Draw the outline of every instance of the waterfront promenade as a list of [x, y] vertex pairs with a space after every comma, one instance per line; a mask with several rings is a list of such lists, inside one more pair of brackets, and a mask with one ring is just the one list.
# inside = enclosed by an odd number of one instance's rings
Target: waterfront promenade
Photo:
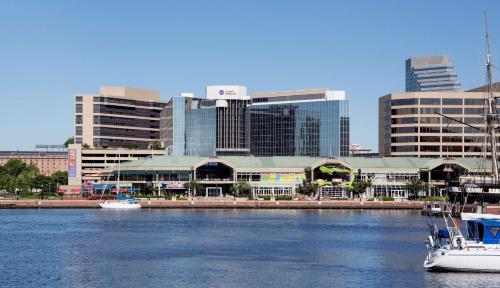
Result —
[[[422, 209], [423, 205], [423, 201], [407, 201], [403, 202], [395, 201], [382, 201], [378, 202], [368, 201], [348, 201], [344, 200], [340, 201], [281, 201], [231, 200], [211, 200], [204, 199], [182, 200], [177, 201], [158, 199], [150, 200], [144, 199], [140, 201], [142, 208], [227, 208], [256, 209], [260, 208], [265, 209], [402, 209], [411, 210]], [[30, 199], [28, 200], [0, 200], [0, 209], [33, 208], [99, 208], [99, 200], [44, 200]]]

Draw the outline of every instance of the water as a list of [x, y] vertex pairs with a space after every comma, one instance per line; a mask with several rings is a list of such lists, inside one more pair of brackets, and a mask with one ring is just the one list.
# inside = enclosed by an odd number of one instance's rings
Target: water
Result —
[[426, 236], [425, 219], [416, 212], [400, 211], [283, 210], [159, 210], [117, 211], [95, 209], [91, 210], [0, 210], [0, 287], [406, 287], [492, 287], [500, 283], [500, 274], [484, 274], [430, 273], [421, 269], [425, 255], [424, 241]]

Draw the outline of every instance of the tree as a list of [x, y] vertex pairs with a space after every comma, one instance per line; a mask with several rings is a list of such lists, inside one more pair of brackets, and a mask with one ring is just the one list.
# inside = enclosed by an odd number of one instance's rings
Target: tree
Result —
[[252, 186], [247, 182], [241, 181], [234, 184], [230, 187], [230, 192], [235, 196], [239, 196], [241, 192], [242, 193], [247, 194], [252, 191]]
[[18, 159], [10, 159], [3, 167], [4, 173], [16, 177], [23, 171], [26, 166], [26, 164], [20, 160]]
[[353, 182], [352, 186], [353, 198], [355, 192], [359, 198], [359, 194], [361, 194], [365, 192], [367, 187], [368, 187], [368, 183], [364, 181], [356, 181], [358, 182]]
[[82, 148], [86, 149], [90, 149], [90, 146], [86, 143], [85, 142], [82, 146]]
[[3, 190], [9, 192], [14, 192], [16, 188], [17, 184], [16, 182], [16, 178], [8, 174], [0, 174], [0, 190]]
[[55, 186], [63, 185], [67, 185], [68, 183], [68, 173], [65, 171], [55, 171], [50, 177], [52, 181], [57, 185]]
[[[189, 190], [193, 190], [195, 197], [196, 195], [198, 190], [202, 190], [203, 189], [203, 185], [195, 181], [190, 181], [185, 183], [184, 184], [184, 188], [188, 189]], [[191, 196], [190, 194], [189, 196]]]
[[419, 179], [413, 178], [412, 178], [405, 184], [405, 188], [408, 193], [408, 197], [409, 199], [413, 199], [417, 197], [420, 192], [424, 192], [426, 191], [428, 187], [427, 183], [426, 183]]
[[310, 196], [315, 194], [317, 190], [318, 186], [317, 184], [304, 184], [306, 185], [299, 186], [297, 187], [295, 192], [298, 194], [300, 194]]
[[158, 141], [160, 140], [156, 140], [150, 143], [150, 145], [151, 149], [154, 150], [162, 150], [163, 148], [162, 142]]
[[70, 137], [64, 142], [64, 146], [67, 148], [69, 145], [70, 144], [74, 144], [74, 137]]

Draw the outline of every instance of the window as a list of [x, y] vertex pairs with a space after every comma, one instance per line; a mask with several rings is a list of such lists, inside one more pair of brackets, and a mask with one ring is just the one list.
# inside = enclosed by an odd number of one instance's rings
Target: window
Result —
[[445, 133], [462, 133], [462, 127], [442, 127], [442, 132]]
[[462, 105], [462, 99], [458, 98], [443, 98], [442, 100], [442, 104], [445, 105]]
[[442, 139], [443, 144], [445, 142], [457, 143], [462, 142], [462, 137], [460, 136], [443, 136]]
[[440, 105], [441, 103], [441, 99], [439, 98], [421, 98], [420, 100], [420, 104], [423, 105]]
[[421, 142], [440, 142], [440, 137], [438, 136], [421, 136], [420, 139]]
[[462, 108], [443, 108], [442, 110], [443, 112], [441, 113], [446, 114], [462, 114], [463, 112]]
[[416, 108], [403, 108], [399, 109], [392, 109], [391, 111], [391, 115], [403, 115], [412, 114], [416, 114], [418, 113], [418, 109]]
[[403, 143], [414, 142], [418, 142], [418, 137], [416, 136], [403, 136], [401, 137], [392, 137], [391, 139], [391, 143]]
[[416, 146], [410, 145], [412, 146], [391, 146], [391, 151], [394, 152], [414, 152], [418, 151], [418, 147]]
[[81, 96], [75, 96], [75, 102], [82, 102], [83, 101], [83, 97]]
[[464, 99], [465, 105], [482, 105], [484, 104], [484, 100], [482, 99]]
[[420, 123], [438, 124], [442, 123], [441, 122], [441, 118], [437, 117], [421, 117], [420, 119]]
[[464, 114], [467, 114], [480, 115], [484, 114], [484, 109], [482, 108], [465, 108]]
[[441, 109], [439, 108], [420, 108], [420, 113], [423, 114], [432, 114], [441, 113]]
[[83, 104], [77, 104], [79, 103], [75, 104], [75, 112], [78, 113], [83, 113]]
[[402, 99], [392, 100], [391, 105], [394, 106], [411, 105], [417, 105], [418, 103], [417, 99], [413, 98], [408, 98], [410, 99]]
[[440, 146], [420, 146], [420, 151], [423, 152], [440, 152]]
[[423, 133], [440, 133], [440, 127], [420, 127], [420, 132]]
[[416, 133], [418, 131], [417, 128], [418, 127], [395, 127], [391, 129], [392, 134], [393, 133]]
[[75, 118], [75, 124], [83, 124], [82, 117], [82, 115], [76, 115]]
[[76, 126], [75, 129], [75, 135], [80, 136], [82, 135], [82, 126]]
[[418, 123], [418, 118], [416, 117], [408, 117], [404, 118], [392, 118], [391, 121], [392, 124], [411, 124]]

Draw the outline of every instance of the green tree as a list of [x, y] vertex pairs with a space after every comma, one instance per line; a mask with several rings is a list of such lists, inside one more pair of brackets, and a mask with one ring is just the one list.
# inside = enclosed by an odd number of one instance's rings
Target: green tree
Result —
[[367, 187], [368, 187], [368, 183], [364, 181], [356, 181], [358, 182], [353, 182], [352, 186], [353, 198], [355, 193], [359, 198], [359, 195], [365, 192]]
[[52, 181], [57, 185], [55, 186], [66, 185], [68, 184], [68, 173], [65, 171], [55, 171], [50, 177]]
[[316, 192], [318, 188], [318, 185], [316, 184], [306, 184], [304, 185], [303, 185], [296, 187], [296, 193], [299, 194], [310, 196], [314, 195]]
[[8, 175], [16, 177], [23, 171], [26, 166], [26, 164], [20, 160], [18, 159], [10, 159], [3, 167], [4, 173], [8, 174]]
[[251, 192], [252, 188], [252, 186], [247, 182], [241, 181], [234, 184], [230, 187], [230, 191], [234, 196], [238, 196], [243, 193], [244, 194], [248, 194]]
[[419, 179], [413, 178], [405, 184], [405, 188], [408, 193], [408, 197], [409, 199], [413, 199], [417, 197], [420, 192], [424, 192], [427, 191], [428, 187], [427, 183], [426, 183]]
[[17, 185], [16, 181], [16, 177], [10, 176], [12, 175], [7, 174], [3, 173], [5, 174], [0, 174], [0, 190], [6, 191], [9, 192], [15, 192], [16, 187]]
[[89, 145], [86, 143], [85, 142], [82, 146], [83, 149], [90, 149], [90, 145]]
[[69, 145], [70, 144], [74, 144], [74, 137], [70, 137], [64, 142], [64, 146], [67, 148]]
[[154, 150], [161, 150], [163, 149], [163, 145], [162, 144], [159, 140], [156, 140], [150, 143], [150, 145], [151, 149]]
[[[195, 196], [197, 195], [197, 191], [199, 191], [203, 189], [203, 185], [195, 181], [190, 181], [185, 183], [184, 184], [184, 188], [188, 189], [190, 191], [192, 190]], [[189, 196], [191, 196], [190, 194]]]

